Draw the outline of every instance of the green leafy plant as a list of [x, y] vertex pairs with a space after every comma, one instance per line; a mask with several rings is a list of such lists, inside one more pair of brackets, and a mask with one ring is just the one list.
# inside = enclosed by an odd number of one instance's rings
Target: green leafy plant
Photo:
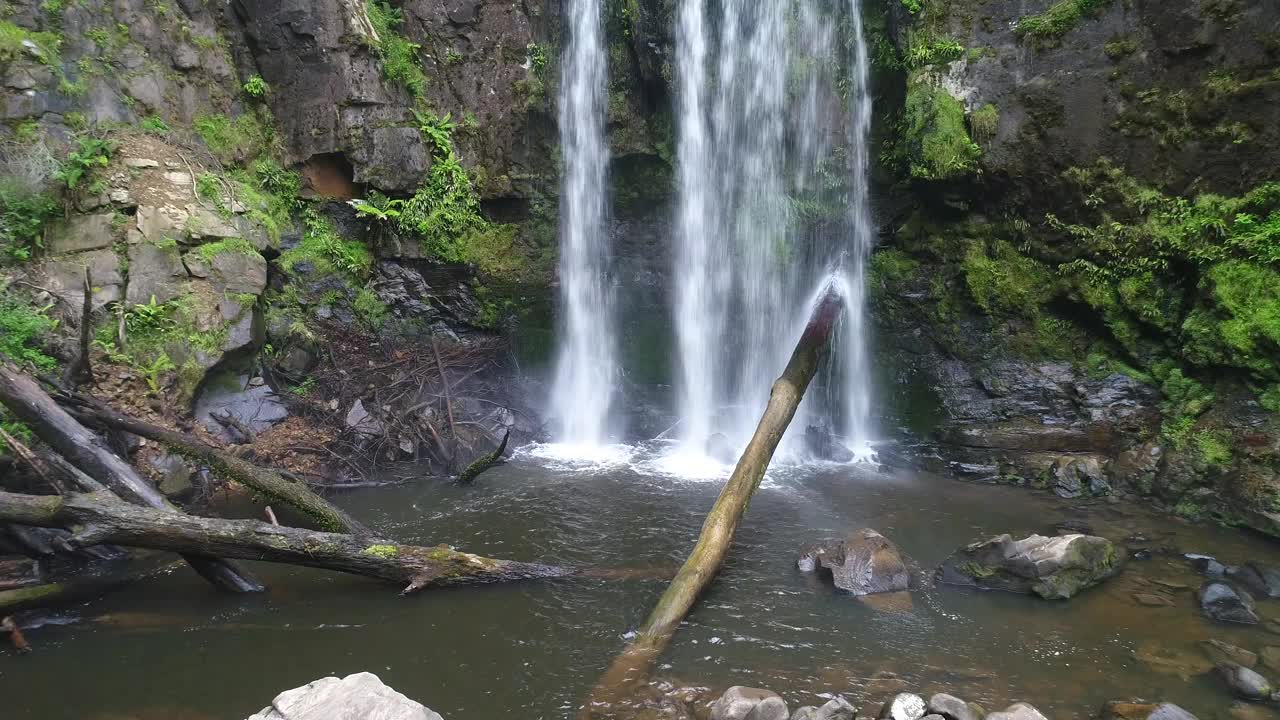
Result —
[[148, 387], [153, 395], [157, 395], [163, 390], [160, 382], [161, 374], [178, 369], [166, 352], [160, 352], [151, 362], [137, 367], [144, 374]]
[[176, 322], [174, 317], [177, 307], [175, 303], [157, 303], [156, 295], [152, 295], [148, 303], [135, 305], [125, 312], [125, 326], [130, 335], [139, 335], [149, 333], [161, 332], [175, 326]]
[[243, 91], [251, 98], [260, 99], [266, 96], [269, 90], [269, 85], [260, 75], [254, 74], [242, 86]]
[[71, 151], [57, 176], [69, 190], [76, 190], [84, 180], [91, 177], [96, 171], [109, 165], [112, 156], [116, 148], [116, 144], [108, 139], [83, 136], [77, 139], [76, 148]]
[[1077, 26], [1087, 15], [1095, 13], [1110, 4], [1113, 0], [1060, 0], [1042, 13], [1022, 18], [1017, 23], [1016, 32], [1018, 36], [1027, 40], [1040, 47], [1052, 47], [1058, 44], [1062, 36]]
[[40, 337], [56, 328], [57, 323], [46, 315], [51, 306], [36, 308], [16, 299], [7, 297], [0, 300], [0, 355], [20, 364], [33, 366], [42, 370], [48, 370], [56, 367], [56, 361], [44, 353], [39, 344]]
[[150, 115], [142, 120], [140, 124], [141, 128], [146, 132], [152, 134], [162, 136], [168, 135], [171, 131], [170, 126], [161, 118], [155, 115]]
[[371, 218], [383, 222], [398, 220], [402, 215], [406, 201], [402, 199], [395, 199], [373, 190], [367, 198], [353, 200], [348, 203], [355, 209], [357, 216]]

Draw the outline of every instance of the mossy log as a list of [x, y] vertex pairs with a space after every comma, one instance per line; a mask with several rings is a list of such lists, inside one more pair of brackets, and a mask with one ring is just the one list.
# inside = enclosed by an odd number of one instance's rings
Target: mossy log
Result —
[[502, 462], [502, 458], [506, 450], [510, 436], [509, 428], [504, 435], [497, 449], [491, 453], [485, 455], [468, 465], [458, 477], [457, 482], [461, 484], [468, 484], [472, 482], [481, 474]]
[[447, 546], [428, 547], [405, 545], [341, 534], [278, 526], [251, 520], [231, 520], [199, 517], [169, 510], [146, 508], [128, 504], [107, 493], [36, 496], [0, 492], [0, 521], [43, 527], [62, 527], [73, 531], [72, 543], [84, 544], [111, 543], [124, 546], [307, 566], [365, 576], [404, 585], [405, 594], [429, 587], [500, 582], [566, 576], [570, 571], [555, 566], [494, 559], [455, 550]]
[[[100, 437], [91, 432], [62, 409], [35, 381], [8, 362], [0, 362], [0, 402], [43, 441], [82, 472], [105, 485], [109, 490], [129, 502], [146, 507], [169, 510], [174, 509], [159, 491], [141, 477], [131, 466], [108, 449]], [[201, 576], [220, 589], [235, 592], [261, 592], [265, 587], [248, 572], [223, 559], [193, 555], [183, 557]]]
[[724, 562], [739, 524], [826, 351], [843, 306], [843, 297], [830, 286], [818, 302], [785, 370], [772, 386], [770, 399], [754, 434], [713, 507], [707, 515], [699, 539], [682, 567], [634, 638], [608, 669], [584, 707], [581, 717], [590, 717], [628, 697], [645, 681], [658, 657], [670, 643], [677, 629], [701, 595], [711, 584]]
[[266, 501], [290, 506], [302, 512], [322, 529], [332, 532], [345, 532], [360, 536], [372, 535], [371, 531], [347, 513], [315, 493], [303, 482], [289, 480], [276, 471], [260, 467], [224, 451], [218, 450], [192, 437], [147, 423], [114, 410], [101, 403], [76, 395], [71, 400], [77, 404], [73, 409], [83, 420], [126, 431], [163, 444], [172, 451], [206, 466], [219, 477], [239, 483], [264, 497]]

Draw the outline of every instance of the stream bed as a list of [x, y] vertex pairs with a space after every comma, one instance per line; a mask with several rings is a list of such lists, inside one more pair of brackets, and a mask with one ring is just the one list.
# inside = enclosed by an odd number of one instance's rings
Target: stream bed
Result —
[[[842, 693], [857, 706], [904, 687], [926, 692], [945, 690], [994, 710], [1025, 699], [1056, 720], [1091, 717], [1105, 700], [1134, 697], [1177, 702], [1203, 719], [1230, 717], [1231, 698], [1205, 670], [1201, 642], [1212, 637], [1256, 652], [1280, 640], [1263, 627], [1220, 626], [1200, 616], [1193, 595], [1201, 580], [1177, 552], [1210, 553], [1229, 563], [1275, 558], [1276, 545], [1250, 535], [1100, 501], [1083, 504], [1017, 488], [968, 484], [917, 473], [880, 473], [844, 466], [793, 466], [773, 470], [748, 512], [724, 572], [678, 634], [658, 673], [681, 683], [722, 689], [732, 683], [766, 687], [781, 693], [792, 706], [821, 703], [821, 694]], [[406, 542], [445, 543], [497, 557], [636, 571], [626, 579], [580, 578], [425, 592], [409, 599], [371, 581], [305, 569], [258, 565], [272, 591], [260, 597], [218, 596], [184, 567], [138, 582], [81, 609], [82, 622], [30, 632], [35, 652], [23, 658], [0, 653], [4, 719], [238, 720], [262, 708], [279, 692], [324, 676], [368, 671], [451, 720], [568, 717], [653, 603], [692, 543], [721, 483], [671, 478], [633, 462], [571, 470], [521, 454], [466, 488], [434, 480], [341, 494], [337, 501], [387, 535]], [[1064, 604], [1006, 594], [929, 587], [888, 603], [853, 599], [794, 567], [803, 546], [861, 527], [877, 528], [926, 571], [959, 546], [997, 534], [1049, 533], [1065, 520], [1082, 521], [1113, 541], [1143, 535], [1132, 547], [1168, 548], [1146, 560], [1129, 559], [1122, 575]], [[1173, 600], [1166, 608], [1139, 605], [1133, 594], [1155, 592]], [[1280, 602], [1258, 602], [1263, 619], [1280, 620]]]

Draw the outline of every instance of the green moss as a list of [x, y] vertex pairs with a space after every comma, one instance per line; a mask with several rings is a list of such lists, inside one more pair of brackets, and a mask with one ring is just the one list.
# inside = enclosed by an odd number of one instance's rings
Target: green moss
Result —
[[367, 287], [362, 287], [357, 291], [352, 307], [356, 315], [367, 328], [375, 331], [382, 328], [385, 323], [389, 311], [386, 304], [382, 302], [374, 291]]
[[1112, 0], [1060, 0], [1040, 14], [1024, 17], [1017, 22], [1016, 32], [1019, 37], [1038, 47], [1053, 47], [1058, 45], [1064, 35], [1073, 29], [1088, 15], [1095, 14], [1110, 4]]
[[305, 229], [302, 241], [296, 246], [284, 252], [279, 259], [279, 266], [287, 272], [293, 272], [301, 262], [310, 264], [313, 271], [322, 275], [336, 273], [345, 275], [355, 284], [361, 284], [371, 271], [374, 257], [370, 249], [361, 242], [340, 236], [332, 222], [311, 207], [304, 212]]
[[1185, 519], [1192, 520], [1198, 520], [1203, 518], [1206, 512], [1205, 508], [1189, 496], [1179, 501], [1174, 510], [1175, 514]]
[[975, 562], [970, 561], [961, 563], [956, 568], [963, 574], [976, 579], [982, 579], [998, 575], [999, 569]]
[[391, 559], [397, 557], [399, 553], [399, 548], [394, 545], [371, 545], [363, 550], [360, 554], [386, 559]]
[[1274, 413], [1280, 413], [1280, 383], [1260, 393], [1259, 398], [1259, 404], [1265, 409]]
[[424, 96], [428, 81], [418, 58], [419, 45], [411, 42], [399, 33], [403, 22], [402, 11], [384, 0], [370, 0], [366, 5], [367, 15], [378, 36], [375, 48], [382, 62], [383, 73], [387, 80], [404, 88], [412, 97], [420, 99]]
[[1015, 315], [1034, 317], [1039, 314], [1041, 308], [1052, 296], [1055, 290], [1055, 278], [1046, 266], [1020, 253], [1007, 241], [995, 240], [990, 254], [985, 242], [973, 242], [963, 260], [962, 269], [971, 294], [976, 304], [990, 315]]
[[249, 159], [269, 150], [275, 141], [274, 132], [264, 111], [241, 114], [233, 119], [221, 114], [199, 116], [194, 123], [194, 129], [211, 152], [226, 164], [232, 164]]
[[1231, 464], [1233, 454], [1229, 435], [1220, 431], [1216, 432], [1204, 431], [1195, 434], [1193, 440], [1197, 453], [1201, 461], [1210, 466], [1225, 466]]
[[970, 124], [975, 140], [986, 144], [995, 138], [998, 130], [999, 122], [999, 111], [995, 105], [989, 103], [981, 106], [970, 115]]
[[977, 170], [981, 149], [969, 136], [963, 104], [924, 76], [915, 78], [909, 85], [905, 109], [905, 133], [906, 157], [911, 177], [922, 180], [948, 180], [971, 174]]
[[258, 250], [249, 242], [241, 238], [228, 238], [197, 247], [193, 252], [207, 262], [212, 262], [217, 256], [228, 253], [236, 253], [253, 257], [259, 255]]

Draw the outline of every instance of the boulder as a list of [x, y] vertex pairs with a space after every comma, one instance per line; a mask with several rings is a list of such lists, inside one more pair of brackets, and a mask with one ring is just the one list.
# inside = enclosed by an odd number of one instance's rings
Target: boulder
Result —
[[1105, 703], [1100, 713], [1100, 720], [1196, 720], [1195, 716], [1179, 706], [1171, 703], [1150, 703], [1140, 700], [1124, 700]]
[[711, 704], [710, 720], [787, 720], [789, 713], [785, 702], [775, 693], [769, 690], [739, 686], [735, 686], [730, 688], [718, 699]]
[[164, 303], [182, 296], [186, 291], [187, 272], [175, 243], [168, 246], [163, 246], [150, 242], [141, 242], [130, 246], [128, 250], [129, 266], [125, 300], [130, 305], [148, 304], [154, 296], [156, 303]]
[[261, 294], [266, 287], [267, 263], [263, 256], [253, 251], [245, 252], [234, 250], [217, 253], [211, 257], [210, 263], [209, 279], [217, 292], [231, 294]]
[[1212, 662], [1217, 663], [1231, 662], [1249, 668], [1255, 667], [1258, 661], [1258, 655], [1243, 648], [1214, 639], [1202, 641], [1201, 646], [1205, 654]]
[[1184, 556], [1197, 571], [1213, 579], [1225, 577], [1228, 567], [1211, 556], [1193, 553], [1189, 553]]
[[269, 706], [247, 720], [444, 720], [441, 716], [384, 684], [375, 674], [365, 672], [351, 675], [344, 678], [327, 677], [278, 695]]
[[1242, 566], [1227, 568], [1227, 577], [1243, 586], [1258, 596], [1271, 599], [1280, 598], [1280, 567], [1272, 566], [1264, 566], [1254, 562], [1249, 562]]
[[731, 464], [735, 462], [737, 458], [736, 453], [732, 444], [728, 437], [723, 433], [714, 433], [707, 439], [706, 446], [706, 455], [724, 464]]
[[1047, 720], [1047, 718], [1031, 705], [1024, 703], [1017, 703], [1008, 707], [1004, 711], [991, 713], [987, 716], [987, 720]]
[[366, 437], [375, 437], [381, 434], [383, 430], [383, 425], [364, 408], [362, 400], [357, 399], [353, 404], [348, 413], [345, 422], [347, 427], [353, 429], [359, 434]]
[[840, 463], [848, 463], [854, 459], [854, 453], [826, 427], [814, 426], [807, 426], [805, 433], [805, 445], [810, 455], [816, 459]]
[[1104, 538], [1079, 534], [1058, 536], [1052, 538], [1036, 535], [1017, 541], [1006, 534], [959, 549], [943, 563], [936, 573], [940, 583], [1032, 594], [1048, 599], [1066, 599], [1114, 575], [1120, 568], [1120, 554], [1114, 544]]
[[83, 300], [84, 273], [86, 268], [90, 269], [93, 291], [93, 305], [95, 309], [121, 299], [124, 281], [119, 257], [110, 248], [69, 255], [46, 261], [37, 266], [32, 273], [35, 283], [49, 290], [65, 303], [62, 307], [74, 309], [67, 315], [78, 324]]
[[1255, 612], [1252, 598], [1245, 592], [1227, 583], [1214, 581], [1205, 583], [1199, 591], [1198, 598], [1202, 613], [1212, 619], [1222, 622], [1245, 624], [1257, 624], [1260, 620]]
[[1154, 671], [1165, 674], [1171, 674], [1187, 679], [1209, 672], [1214, 666], [1213, 662], [1205, 658], [1203, 654], [1179, 648], [1170, 648], [1156, 642], [1149, 641], [1141, 644], [1134, 650], [1134, 657]]
[[113, 223], [113, 212], [88, 214], [73, 214], [69, 218], [52, 222], [46, 227], [44, 244], [50, 254], [59, 255], [100, 249], [110, 247], [114, 242], [116, 233]]
[[954, 696], [943, 693], [932, 695], [928, 702], [926, 709], [928, 713], [941, 716], [947, 720], [982, 720], [969, 704]]
[[235, 435], [213, 417], [231, 416], [256, 433], [264, 432], [288, 417], [288, 409], [268, 385], [251, 385], [248, 376], [229, 374], [227, 376], [215, 375], [213, 380], [206, 383], [195, 404], [194, 415], [211, 432], [226, 440], [236, 440]]
[[878, 715], [879, 720], [920, 720], [926, 715], [926, 703], [920, 696], [910, 693], [899, 693], [883, 705]]
[[1262, 665], [1272, 671], [1280, 671], [1280, 646], [1269, 646], [1261, 648], [1259, 655]]
[[1103, 471], [1100, 461], [1095, 457], [1060, 457], [1051, 468], [1052, 490], [1062, 498], [1076, 498], [1087, 495], [1110, 495], [1111, 488]]
[[[816, 709], [812, 716], [812, 720], [854, 720], [856, 712], [855, 708], [846, 700], [842, 696], [837, 696], [829, 701], [821, 707]], [[792, 720], [795, 720], [794, 715]]]
[[850, 534], [847, 539], [830, 547], [817, 547], [806, 552], [798, 562], [799, 569], [811, 571], [821, 567], [831, 571], [835, 586], [856, 596], [910, 590], [911, 573], [896, 546], [886, 538], [873, 529], [865, 528]]
[[1218, 675], [1237, 696], [1249, 700], [1265, 700], [1270, 699], [1273, 692], [1273, 686], [1265, 677], [1250, 669], [1236, 663], [1227, 662], [1218, 664], [1215, 669]]

